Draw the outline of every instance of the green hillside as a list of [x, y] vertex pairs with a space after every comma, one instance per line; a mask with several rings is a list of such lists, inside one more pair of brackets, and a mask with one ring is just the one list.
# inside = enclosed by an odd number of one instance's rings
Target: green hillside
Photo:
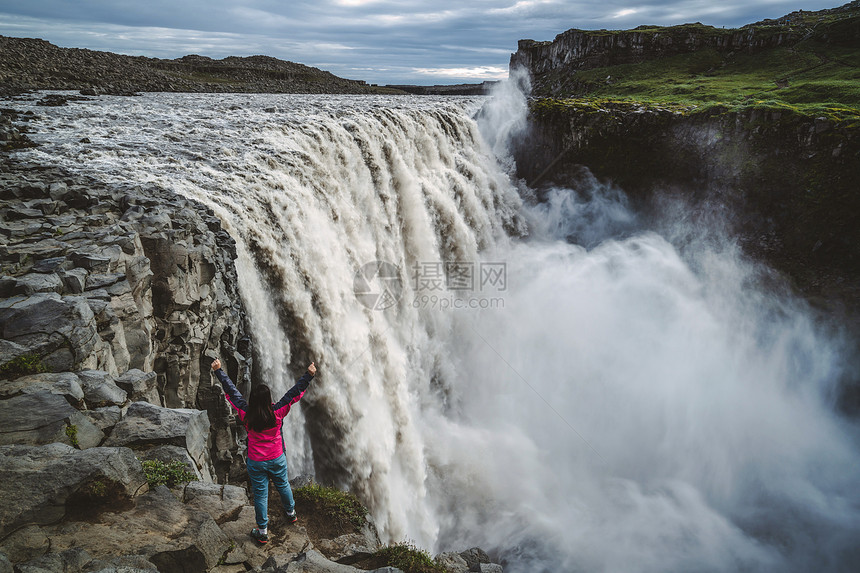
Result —
[[777, 34], [790, 35], [798, 40], [789, 40], [782, 45], [756, 50], [723, 50], [710, 46], [694, 51], [631, 63], [594, 67], [580, 65], [580, 69], [558, 68], [536, 78], [536, 95], [575, 100], [556, 104], [584, 105], [610, 99], [618, 103], [629, 101], [687, 111], [697, 111], [718, 106], [733, 108], [752, 106], [781, 107], [843, 119], [860, 119], [860, 3], [853, 2], [851, 12], [829, 13], [796, 13], [777, 20], [754, 24], [739, 30], [724, 30], [696, 24], [667, 28], [643, 27], [628, 31], [589, 31], [589, 37], [637, 33], [640, 37], [655, 34], [679, 37], [725, 37], [752, 29], [756, 38]]

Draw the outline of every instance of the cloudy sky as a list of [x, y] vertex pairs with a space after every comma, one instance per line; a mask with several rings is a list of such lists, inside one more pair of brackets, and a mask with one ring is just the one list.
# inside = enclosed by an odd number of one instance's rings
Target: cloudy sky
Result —
[[173, 59], [193, 52], [216, 58], [264, 54], [329, 70], [339, 76], [383, 84], [435, 84], [473, 82], [506, 77], [509, 58], [519, 39], [549, 40], [568, 28], [597, 29], [622, 29], [644, 24], [671, 25], [697, 21], [716, 26], [734, 27], [766, 18], [775, 18], [798, 9], [815, 10], [841, 5], [836, 0], [403, 0], [0, 0], [0, 35], [43, 38], [57, 45]]

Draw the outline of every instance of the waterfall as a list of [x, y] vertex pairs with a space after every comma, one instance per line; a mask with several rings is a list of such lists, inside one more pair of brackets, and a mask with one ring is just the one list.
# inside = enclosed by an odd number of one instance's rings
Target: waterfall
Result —
[[111, 180], [158, 184], [210, 206], [237, 242], [240, 291], [250, 319], [261, 377], [281, 392], [315, 359], [320, 374], [284, 427], [291, 475], [313, 471], [321, 481], [353, 489], [370, 508], [385, 541], [409, 539], [432, 551], [479, 545], [499, 553], [510, 571], [699, 571], [844, 569], [853, 557], [860, 528], [860, 471], [856, 424], [834, 414], [830, 396], [843, 364], [839, 341], [820, 331], [803, 302], [761, 285], [767, 270], [743, 258], [728, 238], [672, 218], [660, 229], [646, 228], [628, 208], [623, 191], [585, 177], [575, 189], [553, 189], [537, 204], [509, 178], [503, 142], [519, 125], [499, 109], [525, 109], [507, 99], [477, 115], [482, 98], [444, 98], [154, 94], [136, 98], [109, 98], [45, 112], [42, 147], [27, 153]]

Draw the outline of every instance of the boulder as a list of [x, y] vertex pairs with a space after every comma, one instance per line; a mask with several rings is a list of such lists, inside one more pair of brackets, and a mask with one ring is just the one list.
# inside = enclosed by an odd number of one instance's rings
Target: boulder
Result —
[[67, 294], [80, 294], [86, 291], [88, 271], [82, 268], [74, 268], [72, 269], [58, 272], [57, 274], [63, 283], [64, 291]]
[[85, 300], [75, 297], [63, 297], [55, 293], [41, 293], [30, 296], [17, 296], [0, 301], [0, 337], [25, 347], [30, 353], [40, 354], [44, 366], [53, 371], [72, 371], [90, 359], [99, 340], [93, 313]]
[[144, 372], [138, 369], [131, 369], [116, 379], [116, 385], [125, 391], [133, 402], [140, 401], [148, 402], [156, 405], [160, 405], [160, 398], [156, 386], [157, 380], [157, 376], [155, 372]]
[[25, 393], [29, 394], [43, 392], [47, 392], [63, 396], [72, 404], [80, 404], [84, 398], [84, 394], [77, 376], [73, 373], [65, 372], [61, 373], [43, 373], [19, 377], [13, 381], [5, 382], [0, 388], [0, 397], [10, 397], [19, 393]]
[[105, 288], [125, 279], [125, 273], [93, 273], [88, 276], [87, 283], [87, 289], [94, 289]]
[[0, 365], [6, 364], [6, 363], [27, 353], [27, 349], [25, 347], [10, 341], [0, 339]]
[[189, 482], [183, 490], [183, 502], [192, 507], [208, 512], [219, 525], [228, 521], [235, 521], [244, 507], [249, 505], [247, 493], [243, 488], [237, 486], [198, 482]]
[[9, 535], [0, 542], [0, 550], [8, 559], [13, 564], [32, 560], [44, 555], [50, 548], [50, 540], [39, 525], [29, 525], [16, 530]]
[[477, 547], [473, 547], [458, 554], [465, 560], [469, 568], [469, 571], [476, 571], [480, 563], [490, 563], [489, 555], [481, 549]]
[[312, 549], [298, 555], [284, 566], [277, 569], [277, 573], [355, 573], [358, 571], [354, 567], [333, 562], [324, 557], [321, 553]]
[[184, 505], [164, 486], [159, 486], [135, 499], [133, 508], [121, 513], [110, 512], [102, 514], [97, 522], [78, 521], [61, 524], [48, 528], [53, 550], [60, 550], [73, 547], [83, 548], [94, 557], [103, 559], [119, 555], [138, 555], [146, 558], [162, 573], [204, 572], [213, 569], [230, 549], [231, 541], [220, 529], [208, 513]]
[[[188, 507], [199, 510], [206, 511], [215, 521], [220, 526], [225, 523], [238, 521], [243, 510], [249, 507], [249, 500], [244, 489], [236, 486], [199, 482], [189, 482], [183, 490], [183, 501]], [[241, 545], [233, 543], [229, 552], [223, 556], [221, 561], [225, 564], [237, 564], [246, 562], [248, 557]], [[222, 531], [229, 535], [222, 526]], [[245, 538], [247, 533], [240, 535]]]
[[75, 548], [57, 553], [49, 553], [37, 558], [16, 566], [17, 573], [51, 573], [55, 572], [72, 573], [76, 573], [81, 571], [92, 561], [92, 557], [83, 549], [79, 548]]
[[102, 559], [96, 558], [86, 565], [82, 573], [146, 573], [157, 572], [157, 567], [142, 555], [125, 555], [120, 557], [106, 558]]
[[98, 446], [104, 437], [104, 433], [79, 411], [72, 407], [64, 397], [47, 391], [30, 392], [4, 400], [0, 400], [0, 444], [22, 444], [39, 445], [61, 442], [84, 449]]
[[42, 524], [52, 523], [66, 516], [69, 509], [79, 507], [84, 504], [92, 509], [106, 503], [117, 509], [124, 500], [130, 499], [147, 483], [142, 468], [132, 451], [126, 448], [96, 447], [81, 451], [63, 444], [55, 443], [40, 447], [16, 444], [0, 446], [0, 499], [4, 500], [0, 507], [0, 537], [27, 523]]
[[92, 273], [107, 273], [110, 269], [111, 262], [111, 257], [84, 251], [72, 252], [70, 256], [76, 266], [86, 269]]
[[201, 481], [203, 477], [195, 462], [184, 447], [164, 444], [146, 450], [136, 449], [138, 457], [141, 461], [148, 460], [156, 460], [167, 463], [178, 461], [184, 464], [186, 469], [197, 477]]
[[7, 557], [4, 553], [0, 552], [0, 573], [13, 573], [13, 567], [11, 563]]
[[118, 386], [107, 372], [96, 370], [85, 370], [77, 373], [80, 380], [87, 404], [91, 408], [115, 405], [119, 406], [124, 404], [128, 398], [126, 392]]
[[446, 552], [436, 556], [433, 560], [450, 573], [467, 573], [469, 570], [469, 566], [465, 559], [458, 553], [454, 552]]
[[3, 290], [6, 296], [24, 295], [28, 296], [37, 293], [45, 293], [50, 292], [61, 293], [63, 289], [63, 285], [62, 281], [58, 275], [53, 273], [49, 274], [45, 274], [40, 272], [35, 272], [16, 277], [11, 279], [7, 278]]
[[[358, 533], [350, 533], [338, 537], [334, 539], [325, 539], [320, 541], [317, 545], [318, 549], [331, 560], [339, 561], [349, 557], [358, 556], [367, 557], [377, 550], [379, 543], [369, 537]], [[343, 561], [347, 563], [355, 561]]]
[[58, 257], [52, 257], [40, 260], [33, 265], [31, 271], [35, 273], [54, 273], [62, 269], [67, 262], [66, 257], [62, 256]]
[[107, 433], [110, 430], [119, 422], [122, 416], [121, 409], [117, 406], [108, 406], [90, 410], [80, 411], [85, 416], [97, 427], [103, 432]]
[[143, 402], [134, 402], [129, 407], [124, 418], [116, 425], [105, 445], [118, 446], [136, 446], [158, 444], [170, 444], [184, 447], [195, 462], [198, 467], [207, 467], [208, 457], [207, 445], [209, 434], [209, 421], [206, 411], [187, 409], [170, 409]]

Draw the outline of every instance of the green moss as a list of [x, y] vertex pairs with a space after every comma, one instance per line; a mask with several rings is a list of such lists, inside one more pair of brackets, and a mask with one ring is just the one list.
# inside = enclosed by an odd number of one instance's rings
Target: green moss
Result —
[[73, 424], [66, 426], [65, 432], [70, 441], [71, 445], [77, 448], [80, 447], [77, 436], [78, 432], [78, 427]]
[[89, 493], [91, 497], [102, 498], [106, 496], [107, 492], [107, 486], [103, 481], [99, 480], [95, 480], [89, 484]]
[[186, 465], [182, 461], [176, 460], [166, 463], [159, 460], [146, 460], [141, 463], [148, 483], [150, 487], [155, 487], [159, 485], [166, 485], [173, 488], [176, 484], [197, 480], [196, 475], [187, 469]]
[[27, 354], [21, 355], [7, 362], [0, 366], [0, 376], [5, 377], [17, 377], [25, 375], [41, 373], [47, 370], [41, 361], [41, 357], [37, 354]]
[[384, 547], [374, 553], [375, 563], [384, 563], [380, 566], [390, 566], [401, 570], [405, 573], [446, 573], [446, 569], [436, 563], [426, 551], [419, 549], [412, 544], [407, 542], [402, 542]]
[[293, 489], [294, 496], [297, 502], [305, 503], [312, 507], [315, 513], [324, 513], [329, 520], [344, 524], [348, 523], [357, 530], [363, 527], [366, 522], [367, 511], [354, 494], [316, 484], [312, 484]]
[[224, 565], [230, 553], [235, 550], [236, 546], [235, 541], [231, 540], [230, 544], [219, 559], [217, 565]]

